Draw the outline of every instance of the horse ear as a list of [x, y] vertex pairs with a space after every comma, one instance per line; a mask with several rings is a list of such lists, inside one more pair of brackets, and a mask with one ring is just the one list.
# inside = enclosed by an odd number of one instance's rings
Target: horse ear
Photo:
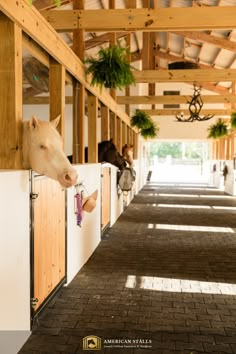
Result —
[[51, 125], [52, 124], [56, 129], [60, 121], [61, 117], [61, 115], [58, 115], [54, 120], [50, 121]]
[[29, 123], [29, 127], [33, 129], [35, 129], [39, 124], [39, 123], [36, 117], [34, 115], [30, 118]]

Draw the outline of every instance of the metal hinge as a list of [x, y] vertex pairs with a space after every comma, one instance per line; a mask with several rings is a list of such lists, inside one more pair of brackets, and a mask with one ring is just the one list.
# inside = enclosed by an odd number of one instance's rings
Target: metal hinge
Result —
[[38, 198], [39, 194], [40, 193], [30, 193], [30, 197], [32, 200], [36, 200]]
[[31, 298], [30, 302], [31, 300], [31, 307], [33, 308], [37, 305], [38, 301], [38, 298]]

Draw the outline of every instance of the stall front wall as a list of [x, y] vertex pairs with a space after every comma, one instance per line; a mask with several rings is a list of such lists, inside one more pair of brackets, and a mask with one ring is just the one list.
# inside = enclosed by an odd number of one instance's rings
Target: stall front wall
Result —
[[217, 187], [218, 188], [222, 189], [224, 188], [224, 184], [222, 170], [222, 165], [223, 161], [217, 160], [213, 160], [212, 163], [212, 182], [213, 186]]
[[[4, 338], [0, 335], [0, 352], [8, 353], [9, 348], [16, 353], [30, 334], [30, 237], [29, 232], [30, 218], [29, 195], [29, 171], [0, 171], [0, 227], [1, 231], [0, 236], [0, 279], [1, 283], [0, 304], [0, 332], [4, 334]], [[4, 351], [5, 345], [7, 350]]]
[[110, 195], [110, 226], [112, 226], [116, 221], [123, 211], [123, 193], [122, 193], [118, 190], [117, 189], [117, 174], [118, 168], [113, 165], [108, 163], [104, 163], [103, 165], [102, 163], [102, 168], [105, 167], [109, 167], [110, 169], [110, 184], [111, 188]]
[[80, 228], [77, 224], [77, 218], [75, 212], [75, 199], [76, 189], [73, 187], [67, 190], [67, 283], [69, 283], [90, 257], [98, 245], [101, 239], [101, 201], [100, 203], [101, 195], [100, 193], [101, 189], [101, 164], [87, 164], [83, 165], [75, 165], [79, 177], [78, 181], [83, 183], [84, 187], [84, 196], [92, 194], [98, 188], [98, 197], [95, 209], [90, 213], [85, 212], [84, 211]]
[[234, 168], [234, 163], [232, 160], [228, 160], [226, 161], [225, 162], [225, 166], [227, 166], [227, 173], [225, 179], [224, 187], [225, 193], [229, 194], [230, 195], [236, 195], [236, 184], [235, 180], [236, 176]]
[[[212, 176], [211, 181], [213, 185], [228, 194], [234, 196], [236, 195], [236, 171], [234, 168], [234, 161], [232, 160], [213, 160], [212, 163]], [[227, 172], [225, 178], [223, 173], [224, 169], [224, 166], [228, 167], [227, 168]]]

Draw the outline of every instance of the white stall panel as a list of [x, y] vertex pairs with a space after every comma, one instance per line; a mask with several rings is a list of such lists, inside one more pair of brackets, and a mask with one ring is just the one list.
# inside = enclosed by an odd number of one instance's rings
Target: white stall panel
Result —
[[86, 164], [82, 165], [75, 165], [79, 177], [79, 181], [84, 183], [84, 196], [90, 195], [98, 188], [98, 197], [95, 209], [90, 213], [84, 212], [80, 228], [77, 224], [77, 219], [75, 213], [75, 197], [76, 191], [74, 187], [68, 189], [67, 200], [67, 283], [69, 283], [90, 257], [98, 245], [101, 239], [101, 205], [100, 201], [101, 197], [100, 191], [101, 185], [101, 164]]
[[[16, 348], [19, 350], [29, 334], [30, 328], [30, 247], [29, 226], [30, 222], [29, 201], [29, 171], [1, 171], [0, 174], [0, 266], [0, 280], [1, 284], [0, 301], [0, 331], [7, 331], [1, 332], [0, 343], [0, 353], [13, 353]], [[7, 350], [5, 346], [9, 346]]]

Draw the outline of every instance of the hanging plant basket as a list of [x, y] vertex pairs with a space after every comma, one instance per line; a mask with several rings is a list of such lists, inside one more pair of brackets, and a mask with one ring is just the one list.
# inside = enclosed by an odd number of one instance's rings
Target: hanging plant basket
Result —
[[131, 118], [131, 125], [132, 127], [136, 127], [140, 130], [141, 129], [148, 128], [151, 126], [151, 122], [152, 122], [151, 118], [145, 111], [137, 109]]
[[236, 112], [232, 112], [231, 115], [231, 121], [230, 119], [231, 128], [234, 130], [236, 130]]
[[157, 125], [145, 111], [141, 110], [136, 110], [134, 114], [131, 118], [131, 126], [133, 127], [137, 127], [141, 136], [142, 136], [146, 139], [151, 138], [156, 138], [159, 131], [159, 127]]
[[151, 121], [151, 125], [147, 128], [142, 128], [140, 131], [141, 136], [145, 139], [153, 139], [157, 137], [159, 130], [159, 128], [155, 122]]
[[86, 70], [86, 74], [92, 74], [92, 78], [91, 83], [92, 86], [97, 85], [102, 89], [103, 86], [114, 89], [122, 89], [127, 86], [135, 84], [135, 79], [131, 70], [131, 67], [129, 63], [127, 58], [129, 51], [126, 47], [122, 47], [119, 42], [117, 45], [110, 47], [100, 49], [98, 53], [98, 58], [91, 57], [85, 60], [85, 64], [90, 64]]
[[219, 138], [227, 135], [228, 133], [228, 127], [226, 123], [221, 119], [218, 119], [218, 121], [210, 126], [209, 125], [208, 132], [208, 138], [218, 139]]

